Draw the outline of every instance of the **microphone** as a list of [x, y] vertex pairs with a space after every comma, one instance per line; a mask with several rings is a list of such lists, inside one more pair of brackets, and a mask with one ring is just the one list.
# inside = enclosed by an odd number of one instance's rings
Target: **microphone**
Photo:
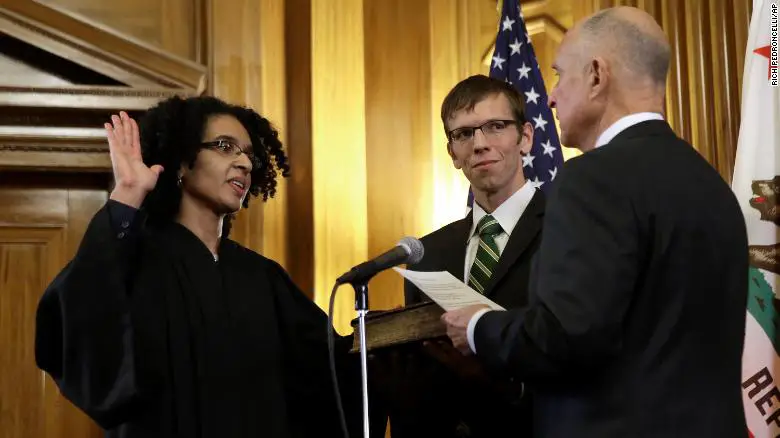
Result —
[[352, 283], [367, 281], [378, 273], [384, 270], [397, 265], [407, 263], [417, 263], [423, 258], [424, 250], [422, 243], [418, 239], [411, 237], [403, 237], [393, 249], [389, 250], [373, 259], [360, 264], [354, 267], [349, 271], [341, 276], [336, 280], [337, 284]]

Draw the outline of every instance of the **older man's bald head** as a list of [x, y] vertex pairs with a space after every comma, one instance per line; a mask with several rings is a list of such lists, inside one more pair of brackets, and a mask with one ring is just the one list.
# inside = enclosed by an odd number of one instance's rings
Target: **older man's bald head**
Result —
[[555, 111], [559, 121], [561, 141], [565, 144], [587, 150], [594, 147], [600, 134], [620, 118], [631, 114], [647, 112], [663, 113], [666, 78], [669, 70], [670, 50], [663, 31], [649, 14], [636, 8], [620, 7], [601, 11], [579, 23], [568, 32], [557, 52], [553, 67], [560, 77], [549, 96], [549, 104]]
[[658, 85], [665, 85], [670, 61], [670, 48], [663, 30], [649, 14], [639, 9], [630, 7], [617, 7], [600, 11], [582, 22], [577, 31], [581, 49], [594, 56], [602, 56], [615, 63], [623, 65], [629, 73], [636, 76], [649, 78]]

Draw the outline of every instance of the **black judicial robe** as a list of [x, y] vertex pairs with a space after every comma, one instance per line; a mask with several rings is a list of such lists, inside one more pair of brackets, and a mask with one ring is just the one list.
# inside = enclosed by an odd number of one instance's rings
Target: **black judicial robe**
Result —
[[[103, 427], [109, 437], [275, 437], [341, 436], [328, 360], [327, 340], [328, 316], [298, 289], [280, 265], [226, 238], [220, 242], [218, 263], [203, 243], [186, 228], [175, 223], [153, 229], [145, 224], [141, 210], [131, 221], [116, 218], [128, 207], [110, 200], [93, 218], [76, 255], [47, 288], [38, 306], [35, 349], [38, 366], [53, 376], [63, 395]], [[349, 419], [359, 417], [359, 366], [356, 358], [346, 355], [352, 339], [335, 336], [342, 392]]]

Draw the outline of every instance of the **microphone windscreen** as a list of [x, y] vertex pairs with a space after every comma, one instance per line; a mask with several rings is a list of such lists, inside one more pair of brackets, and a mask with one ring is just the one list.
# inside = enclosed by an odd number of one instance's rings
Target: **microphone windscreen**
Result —
[[413, 237], [404, 237], [399, 241], [398, 245], [404, 247], [407, 251], [409, 255], [406, 264], [414, 264], [418, 263], [423, 259], [424, 253], [424, 248], [422, 243], [417, 239]]

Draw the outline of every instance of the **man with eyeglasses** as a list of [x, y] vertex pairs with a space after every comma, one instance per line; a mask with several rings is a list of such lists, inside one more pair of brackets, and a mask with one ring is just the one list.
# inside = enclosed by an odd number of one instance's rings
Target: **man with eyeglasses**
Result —
[[553, 67], [560, 78], [548, 98], [561, 126], [561, 142], [584, 153], [567, 161], [548, 196], [543, 239], [537, 254], [530, 290], [532, 304], [520, 309], [493, 311], [480, 306], [468, 306], [442, 315], [452, 344], [465, 354], [474, 354], [491, 373], [509, 373], [533, 388], [534, 436], [548, 438], [596, 438], [629, 437], [658, 438], [747, 438], [743, 401], [742, 357], [749, 283], [746, 223], [733, 191], [715, 169], [664, 120], [665, 93], [673, 52], [665, 32], [651, 14], [634, 7], [617, 7], [596, 12], [570, 29], [559, 46]]
[[[530, 152], [533, 140], [533, 126], [525, 120], [524, 100], [510, 84], [482, 75], [474, 75], [457, 84], [443, 101], [441, 115], [448, 141], [447, 150], [456, 169], [461, 170], [470, 183], [474, 198], [473, 208], [465, 217], [423, 237], [426, 254], [421, 262], [407, 268], [420, 271], [446, 271], [505, 308], [522, 307], [528, 303], [527, 289], [532, 259], [540, 243], [545, 202], [543, 194], [524, 178], [522, 157]], [[527, 396], [520, 391], [509, 394], [492, 392], [483, 380], [463, 375], [464, 371], [479, 374], [452, 346], [442, 343], [427, 343], [422, 349], [439, 360], [423, 360], [428, 356], [419, 354], [406, 356], [406, 378], [417, 382], [415, 408], [406, 405], [402, 412], [391, 413], [390, 425], [394, 437], [428, 436], [447, 437], [518, 437], [518, 430], [530, 428], [530, 407]], [[405, 285], [406, 304], [411, 305], [428, 299], [408, 281]]]

